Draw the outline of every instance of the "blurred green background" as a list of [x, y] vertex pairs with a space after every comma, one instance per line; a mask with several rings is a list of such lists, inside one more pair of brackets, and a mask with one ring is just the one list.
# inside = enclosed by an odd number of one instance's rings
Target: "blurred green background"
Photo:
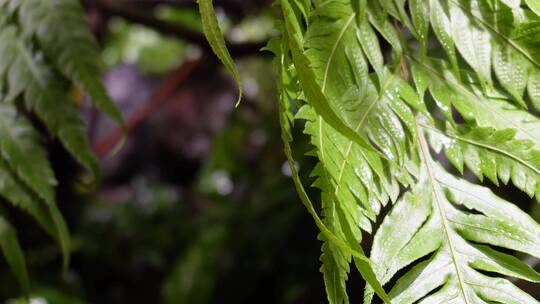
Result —
[[[241, 72], [245, 88], [245, 97], [239, 108], [234, 108], [237, 89], [201, 40], [201, 26], [195, 1], [126, 1], [83, 1], [91, 28], [103, 48], [102, 57], [106, 67], [104, 79], [111, 94], [121, 109], [131, 129], [122, 150], [114, 155], [109, 155], [118, 139], [116, 126], [90, 108], [84, 96], [80, 96], [81, 108], [95, 150], [101, 160], [104, 181], [96, 193], [80, 193], [73, 184], [80, 170], [55, 141], [48, 143], [60, 184], [58, 193], [60, 207], [69, 225], [75, 243], [69, 272], [62, 276], [60, 250], [28, 217], [15, 209], [11, 210], [23, 246], [27, 253], [33, 292], [32, 304], [123, 303], [322, 303], [326, 300], [322, 278], [318, 271], [320, 246], [315, 226], [297, 198], [284, 157], [279, 131], [276, 95], [270, 56], [258, 50], [274, 34], [274, 13], [270, 1], [215, 1], [220, 21], [230, 43], [236, 47], [233, 54]], [[0, 300], [18, 304], [19, 288], [9, 271], [0, 272]], [[307, 141], [299, 146], [299, 153], [308, 152]], [[4, 259], [0, 259], [3, 269], [7, 269]]]

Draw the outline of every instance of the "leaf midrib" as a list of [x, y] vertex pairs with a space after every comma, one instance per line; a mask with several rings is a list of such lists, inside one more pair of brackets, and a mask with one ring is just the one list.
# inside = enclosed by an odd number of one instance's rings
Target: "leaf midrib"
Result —
[[[329, 70], [338, 46], [345, 33], [356, 15], [356, 13], [354, 13], [349, 16], [344, 26], [341, 30], [336, 41], [333, 46], [328, 60], [326, 65], [321, 88], [322, 92], [325, 93], [326, 86]], [[345, 167], [346, 163], [350, 163], [348, 159], [354, 142], [350, 141], [343, 157], [344, 158], [340, 167], [337, 182], [336, 188], [334, 192], [334, 196], [338, 193]], [[380, 100], [382, 96], [378, 96], [378, 98], [371, 104], [367, 110], [365, 115], [361, 119], [354, 131], [357, 132], [363, 124], [364, 121], [369, 114], [376, 103]], [[319, 125], [320, 137], [322, 137], [322, 125], [321, 120], [319, 120]], [[389, 85], [389, 81], [385, 84], [385, 88]], [[322, 138], [320, 140], [321, 150], [322, 148]]]
[[473, 145], [484, 148], [508, 157], [513, 159], [534, 172], [540, 176], [540, 170], [531, 165], [524, 160], [517, 156], [511, 153], [495, 147], [487, 144], [483, 144], [478, 142], [455, 135], [449, 134], [438, 129], [421, 123], [419, 125], [423, 128], [429, 129], [445, 136], [459, 140], [467, 143]]
[[444, 207], [440, 195], [439, 182], [436, 178], [433, 171], [430, 160], [429, 147], [423, 133], [420, 129], [420, 125], [416, 116], [415, 121], [417, 135], [422, 156], [422, 160], [425, 164], [431, 184], [430, 183], [439, 212], [441, 219], [444, 233], [446, 237], [448, 246], [450, 250], [450, 255], [456, 271], [456, 275], [465, 304], [473, 303], [469, 301], [469, 300], [465, 291], [465, 287], [460, 268], [457, 262], [457, 254], [450, 236], [450, 230]]
[[[417, 63], [422, 65], [425, 68], [429, 70], [432, 74], [437, 76], [440, 80], [451, 84], [456, 86], [463, 93], [467, 95], [471, 98], [475, 99], [485, 99], [485, 96], [478, 96], [470, 91], [464, 86], [462, 84], [451, 79], [448, 79], [435, 70], [430, 66], [418, 60], [412, 56], [406, 55]], [[496, 116], [512, 125], [514, 129], [518, 130], [524, 133], [530, 140], [534, 142], [540, 147], [539, 139], [535, 138], [535, 136], [531, 134], [526, 130], [521, 127], [512, 120], [507, 119], [506, 115], [500, 114], [497, 108], [490, 108], [490, 112], [496, 115]], [[483, 100], [482, 103], [488, 103], [487, 101]]]
[[330, 67], [334, 57], [336, 51], [338, 46], [350, 25], [356, 15], [355, 13], [352, 13], [341, 30], [336, 41], [333, 46], [329, 57], [326, 65], [321, 88], [322, 92], [324, 93], [326, 86], [327, 79]]

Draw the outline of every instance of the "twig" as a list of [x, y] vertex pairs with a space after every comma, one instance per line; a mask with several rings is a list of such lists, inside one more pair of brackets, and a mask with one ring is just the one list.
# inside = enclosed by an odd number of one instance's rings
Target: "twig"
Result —
[[[168, 100], [184, 80], [204, 61], [202, 57], [194, 61], [189, 61], [185, 63], [180, 67], [171, 73], [157, 86], [152, 95], [148, 97], [143, 106], [131, 116], [127, 118], [126, 127], [127, 130], [125, 136], [127, 136], [132, 132], [151, 114], [162, 104]], [[122, 130], [117, 128], [96, 141], [93, 145], [94, 152], [99, 156], [104, 156], [110, 152], [122, 138]]]

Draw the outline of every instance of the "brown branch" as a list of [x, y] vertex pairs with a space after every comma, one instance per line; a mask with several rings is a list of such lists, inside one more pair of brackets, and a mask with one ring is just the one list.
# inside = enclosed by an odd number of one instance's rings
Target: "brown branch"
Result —
[[[172, 95], [180, 85], [185, 81], [187, 77], [193, 73], [198, 66], [204, 61], [202, 57], [193, 61], [188, 61], [165, 77], [153, 92], [146, 100], [143, 104], [143, 106], [127, 119], [126, 126], [126, 134], [123, 136], [128, 136], [151, 114], [163, 103], [169, 100]], [[122, 132], [121, 128], [117, 128], [106, 134], [101, 138], [98, 139], [93, 145], [93, 149], [96, 155], [102, 157], [109, 153], [117, 144], [122, 137]]]
[[[163, 34], [177, 37], [199, 46], [207, 53], [211, 52], [211, 47], [202, 33], [182, 26], [178, 24], [158, 19], [151, 15], [139, 11], [129, 7], [124, 6], [114, 2], [105, 0], [96, 0], [93, 4], [106, 14], [123, 18], [131, 22], [140, 24], [151, 28]], [[238, 57], [260, 53], [259, 50], [266, 45], [266, 41], [263, 42], [235, 43], [231, 42], [227, 42], [227, 46], [230, 52], [232, 57]]]

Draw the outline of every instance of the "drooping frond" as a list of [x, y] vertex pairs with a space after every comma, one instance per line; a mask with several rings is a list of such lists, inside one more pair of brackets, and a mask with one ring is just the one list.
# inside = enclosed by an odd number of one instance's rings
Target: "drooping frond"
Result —
[[[309, 106], [304, 106], [298, 117], [307, 120], [306, 133], [310, 135], [320, 162], [312, 173], [317, 177], [315, 185], [322, 190], [323, 220], [339, 238], [357, 247], [361, 239], [361, 229], [371, 232], [371, 225], [382, 206], [391, 199], [395, 200], [400, 192], [396, 176], [391, 174], [390, 166], [397, 168], [398, 163], [404, 164], [409, 158], [410, 142], [413, 137], [412, 128], [413, 116], [402, 96], [414, 100], [415, 94], [408, 85], [381, 64], [379, 79], [370, 78], [368, 71], [368, 60], [377, 61], [373, 58], [366, 59], [362, 47], [355, 34], [358, 28], [356, 15], [350, 3], [343, 1], [337, 3], [332, 2], [322, 5], [315, 10], [319, 18], [310, 20], [310, 30], [305, 35], [305, 55], [292, 53], [291, 61], [303, 65], [302, 69], [310, 68], [308, 75], [298, 76], [302, 88], [310, 87], [313, 93], [304, 95]], [[336, 303], [347, 299], [343, 294], [351, 256], [337, 248], [322, 235], [324, 243], [321, 260], [330, 301]], [[328, 107], [351, 129], [363, 140], [359, 142], [338, 131], [339, 127], [326, 122], [322, 108], [317, 110], [320, 93], [328, 96]], [[383, 159], [378, 153], [374, 153], [362, 143], [372, 141], [390, 160]], [[379, 53], [377, 40], [372, 36], [373, 54]], [[408, 174], [405, 170], [400, 177], [404, 183], [408, 180]], [[382, 90], [384, 94], [378, 95], [376, 90]], [[291, 49], [299, 47], [292, 42]]]
[[[295, 69], [280, 69], [291, 79], [297, 79], [295, 92], [285, 94], [303, 105], [296, 117], [306, 121], [305, 130], [315, 148], [310, 154], [320, 160], [313, 172], [316, 187], [321, 190], [323, 221], [335, 235], [353, 246], [361, 241], [362, 231], [370, 232], [382, 206], [396, 199], [400, 191], [399, 184], [408, 189], [401, 200], [416, 195], [424, 198], [427, 192], [418, 190], [426, 185], [426, 165], [434, 167], [446, 177], [452, 177], [436, 164], [430, 154], [420, 155], [418, 146], [426, 135], [419, 139], [414, 111], [431, 115], [435, 119], [423, 119], [420, 128], [426, 132], [433, 147], [438, 152], [443, 148], [451, 161], [462, 173], [465, 165], [480, 178], [487, 177], [496, 183], [510, 181], [531, 196], [537, 191], [538, 154], [537, 117], [526, 110], [521, 102], [512, 104], [509, 100], [519, 96], [510, 90], [510, 82], [519, 83], [519, 74], [505, 75], [501, 68], [497, 76], [512, 79], [497, 89], [492, 73], [492, 32], [474, 27], [459, 13], [468, 11], [460, 7], [452, 6], [455, 11], [453, 19], [448, 16], [449, 3], [431, 0], [427, 6], [417, 1], [383, 1], [379, 4], [343, 1], [312, 1], [313, 8], [309, 17], [299, 23], [306, 10], [283, 1], [285, 24], [284, 47], [281, 65], [287, 67], [290, 63]], [[351, 257], [321, 235], [323, 242], [322, 269], [327, 287], [328, 298], [331, 303], [347, 303], [346, 283]], [[393, 258], [386, 256], [378, 260], [376, 248], [372, 253], [373, 266], [381, 283], [387, 283], [398, 270], [437, 250], [442, 245], [442, 229], [433, 229], [422, 235], [427, 251], [388, 273], [379, 267]], [[390, 18], [398, 19], [420, 43], [420, 56], [402, 54], [404, 39], [398, 35]], [[441, 40], [449, 62], [429, 58], [429, 25]], [[396, 225], [381, 246], [392, 246], [392, 241], [401, 242], [400, 231], [412, 233], [423, 225], [422, 221], [417, 225], [411, 223]], [[436, 208], [428, 204], [403, 207], [418, 213]], [[380, 36], [394, 48], [392, 54], [384, 54], [380, 46]], [[334, 113], [349, 129], [345, 130], [333, 121], [336, 117], [326, 117], [324, 111]], [[471, 297], [480, 297], [480, 292], [467, 290], [461, 285], [457, 289]], [[466, 122], [457, 121], [452, 109], [456, 109]], [[362, 143], [348, 133], [350, 128], [361, 137]], [[365, 147], [364, 142], [369, 142], [379, 153]], [[480, 47], [470, 48], [472, 43], [487, 42]], [[458, 276], [458, 268], [448, 270], [451, 275]], [[437, 198], [448, 191], [438, 189]], [[518, 90], [525, 102], [524, 88]], [[440, 280], [446, 280], [448, 274], [440, 274]], [[425, 295], [439, 287], [442, 283], [427, 291]], [[415, 85], [417, 93], [412, 92], [410, 85]], [[378, 235], [386, 228], [378, 227]], [[428, 101], [435, 100], [435, 109]], [[516, 295], [524, 293], [515, 288]], [[466, 238], [461, 242], [468, 246]], [[415, 294], [413, 284], [410, 293]], [[446, 204], [457, 204], [447, 200]], [[399, 285], [403, 289], [410, 287]]]
[[23, 292], [28, 293], [30, 289], [30, 285], [28, 276], [26, 266], [25, 258], [23, 252], [16, 236], [16, 231], [3, 216], [0, 216], [0, 246], [8, 263], [12, 269], [18, 280], [22, 286]]
[[202, 19], [203, 31], [212, 49], [222, 62], [227, 70], [231, 73], [238, 87], [239, 93], [236, 105], [238, 105], [242, 98], [242, 84], [239, 73], [227, 49], [223, 35], [219, 26], [217, 17], [212, 5], [212, 0], [198, 0], [200, 13]]
[[[292, 153], [290, 145], [292, 138], [291, 126], [294, 119], [291, 109], [290, 99], [297, 97], [296, 76], [283, 67], [287, 65], [278, 66], [278, 63], [290, 62], [291, 58], [287, 54], [287, 45], [277, 45], [278, 40], [274, 40], [269, 43], [267, 50], [272, 51], [276, 56], [275, 64], [279, 67], [281, 80], [279, 84], [281, 113], [280, 118], [282, 129], [282, 136], [285, 147], [285, 153], [291, 166], [293, 179], [303, 201], [321, 230], [320, 239], [324, 242], [323, 247], [321, 272], [323, 272], [329, 301], [333, 303], [344, 301], [348, 302], [346, 291], [346, 281], [350, 270], [349, 265], [352, 258], [364, 279], [374, 285], [376, 290], [383, 299], [386, 295], [377, 281], [369, 263], [366, 263], [367, 259], [358, 243], [358, 239], [352, 234], [351, 229], [358, 231], [358, 223], [350, 222], [351, 217], [358, 216], [358, 213], [345, 215], [342, 208], [336, 209], [329, 199], [324, 201], [324, 219], [320, 219], [315, 210], [301, 183]], [[328, 183], [327, 174], [321, 176], [318, 182], [320, 187], [325, 188], [324, 183]], [[349, 208], [355, 208], [352, 203]], [[310, 113], [306, 113], [307, 120]]]
[[[364, 302], [371, 303], [374, 291], [387, 303], [538, 303], [536, 299], [516, 287], [508, 277], [540, 283], [540, 275], [512, 253], [519, 252], [540, 259], [540, 227], [536, 221], [513, 204], [498, 197], [488, 188], [460, 178], [438, 162], [444, 154], [460, 175], [469, 169], [481, 180], [487, 178], [496, 185], [510, 182], [532, 197], [540, 195], [540, 119], [537, 111], [540, 107], [540, 8], [538, 1], [500, 0], [357, 0], [280, 0], [283, 22], [277, 25], [283, 36], [272, 40], [268, 47], [276, 56], [283, 140], [296, 187], [303, 202], [321, 230], [323, 275], [329, 302], [333, 304], [349, 303], [346, 285], [352, 261], [367, 282]], [[303, 122], [313, 148], [308, 154], [318, 160], [312, 173], [313, 185], [321, 191], [322, 221], [304, 190], [291, 149], [293, 122]], [[366, 261], [361, 245], [362, 233], [375, 233], [370, 259]], [[380, 216], [382, 206], [389, 205], [390, 211], [379, 226], [373, 225]]]
[[47, 58], [57, 69], [79, 86], [91, 97], [94, 104], [100, 110], [107, 114], [117, 123], [122, 124], [121, 114], [108, 95], [100, 78], [101, 70], [99, 60], [99, 50], [97, 44], [88, 29], [86, 17], [78, 0], [27, 0], [21, 1], [5, 0], [12, 14], [16, 14], [22, 33], [37, 38], [39, 46]]
[[69, 237], [67, 231], [66, 225], [56, 206], [54, 190], [56, 182], [44, 149], [40, 144], [38, 134], [24, 116], [18, 116], [15, 106], [4, 100], [0, 107], [0, 152], [2, 159], [11, 172], [25, 184], [37, 197], [37, 199], [43, 200], [48, 209], [55, 228], [55, 233], [62, 247], [63, 252], [66, 257], [69, 253]]
[[[102, 82], [98, 47], [88, 29], [83, 9], [77, 0], [46, 1], [24, 0], [0, 0], [0, 82], [0, 196], [13, 205], [29, 213], [60, 245], [64, 259], [64, 267], [68, 266], [71, 244], [67, 226], [56, 204], [55, 187], [57, 183], [44, 145], [46, 136], [56, 137], [88, 173], [88, 177], [80, 182], [91, 190], [99, 181], [100, 175], [97, 160], [91, 150], [76, 102], [70, 99], [68, 92], [72, 86], [79, 86], [90, 96], [94, 104], [118, 123], [123, 123], [120, 113], [108, 95]], [[16, 239], [15, 229], [8, 224], [8, 219], [1, 219], [0, 247], [24, 290], [28, 293], [28, 279], [24, 257]], [[39, 132], [27, 112], [35, 115], [47, 129]]]
[[[374, 143], [390, 161], [404, 162], [407, 143], [411, 136], [412, 111], [406, 106], [407, 102], [415, 103], [417, 98], [412, 90], [401, 78], [395, 68], [389, 69], [384, 66], [383, 57], [375, 32], [367, 20], [357, 15], [350, 1], [326, 1], [312, 13], [318, 17], [310, 19], [310, 25], [305, 34], [304, 52], [322, 93], [327, 96], [329, 104], [341, 119], [356, 133], [360, 134], [364, 140]], [[377, 79], [369, 74], [370, 65], [376, 71]], [[313, 99], [306, 95], [308, 103], [313, 103]], [[304, 85], [300, 78], [300, 85]]]
[[8, 76], [7, 83], [6, 97], [9, 101], [24, 94], [24, 101], [28, 109], [35, 111], [38, 116], [45, 124], [53, 135], [59, 138], [66, 148], [90, 173], [89, 182], [96, 183], [99, 179], [99, 170], [96, 159], [91, 152], [84, 127], [79, 117], [78, 111], [73, 101], [69, 100], [66, 94], [66, 84], [59, 80], [39, 57], [31, 53], [15, 26], [8, 26], [0, 32], [0, 39], [6, 43], [0, 49], [0, 60], [6, 62], [5, 71]]

